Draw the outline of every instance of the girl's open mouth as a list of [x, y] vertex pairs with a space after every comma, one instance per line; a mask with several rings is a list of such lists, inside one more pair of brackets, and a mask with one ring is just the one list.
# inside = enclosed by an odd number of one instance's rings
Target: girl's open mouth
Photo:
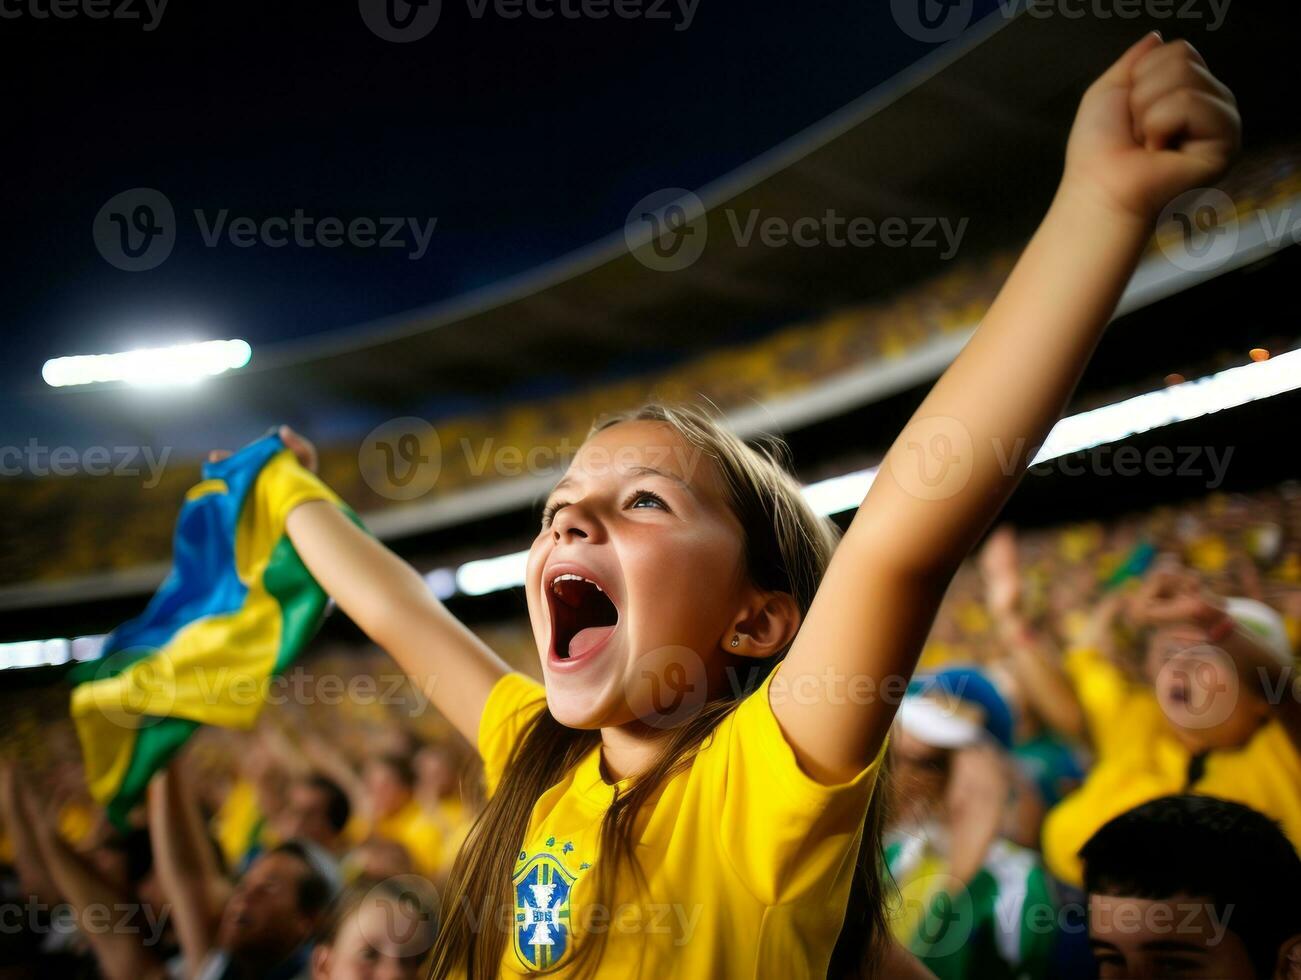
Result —
[[563, 662], [574, 661], [594, 652], [612, 636], [617, 626], [619, 615], [617, 608], [604, 589], [594, 580], [577, 572], [563, 570], [551, 577], [546, 591], [551, 613], [552, 635], [551, 655], [554, 659]]

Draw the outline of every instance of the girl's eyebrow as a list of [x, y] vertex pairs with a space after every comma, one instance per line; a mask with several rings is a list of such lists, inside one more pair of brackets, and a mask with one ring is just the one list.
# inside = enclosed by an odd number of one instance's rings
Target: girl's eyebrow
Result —
[[694, 493], [693, 489], [687, 481], [678, 475], [660, 470], [654, 467], [646, 466], [637, 466], [629, 469], [629, 475], [652, 475], [661, 477], [675, 483], [685, 489]]
[[[650, 466], [635, 466], [628, 469], [625, 475], [632, 476], [653, 475], [666, 479], [678, 485], [695, 496], [697, 492], [686, 480], [679, 476]], [[572, 477], [567, 475], [554, 485], [548, 495], [549, 496], [564, 488], [572, 486], [576, 482]]]

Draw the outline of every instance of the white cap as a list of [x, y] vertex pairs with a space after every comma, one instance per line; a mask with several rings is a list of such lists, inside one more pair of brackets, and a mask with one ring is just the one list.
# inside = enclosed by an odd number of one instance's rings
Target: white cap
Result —
[[903, 729], [916, 737], [925, 744], [940, 748], [963, 748], [975, 745], [982, 741], [986, 731], [978, 722], [954, 711], [952, 707], [926, 697], [909, 697], [902, 700], [898, 714], [898, 720]]
[[1281, 664], [1286, 666], [1293, 663], [1294, 658], [1283, 618], [1276, 610], [1264, 603], [1254, 599], [1242, 597], [1231, 597], [1223, 600], [1225, 612], [1238, 625], [1250, 633], [1262, 647]]

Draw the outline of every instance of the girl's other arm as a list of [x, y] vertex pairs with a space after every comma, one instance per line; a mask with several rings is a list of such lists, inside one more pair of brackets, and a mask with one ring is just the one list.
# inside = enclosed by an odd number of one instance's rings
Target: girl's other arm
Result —
[[[287, 530], [298, 554], [312, 575], [339, 606], [373, 641], [390, 653], [412, 681], [472, 746], [477, 744], [479, 719], [494, 684], [511, 668], [445, 608], [414, 568], [357, 526], [332, 504], [315, 500], [296, 507], [287, 518]], [[305, 467], [316, 470], [316, 452], [311, 443], [284, 426], [279, 434]]]
[[316, 500], [300, 506], [290, 513], [286, 527], [296, 549], [310, 572], [340, 607], [372, 640], [392, 655], [410, 679], [471, 745], [477, 745], [479, 720], [493, 686], [510, 668], [441, 604], [416, 569], [354, 524], [331, 503]]
[[[1208, 72], [1200, 56], [1185, 42], [1165, 44], [1154, 33], [1139, 41], [1087, 90], [1072, 128], [1062, 182], [1045, 218], [973, 337], [934, 387], [891, 448], [839, 548], [780, 674], [832, 679], [837, 685], [820, 698], [772, 698], [774, 711], [800, 761], [816, 779], [841, 780], [857, 772], [875, 757], [893, 719], [899, 686], [911, 675], [939, 602], [955, 569], [1005, 502], [1069, 398], [1148, 240], [1159, 209], [1181, 192], [1211, 181], [1223, 171], [1238, 142], [1239, 121], [1231, 93]], [[862, 693], [864, 677], [873, 681], [877, 693], [871, 698], [843, 696], [845, 691]]]

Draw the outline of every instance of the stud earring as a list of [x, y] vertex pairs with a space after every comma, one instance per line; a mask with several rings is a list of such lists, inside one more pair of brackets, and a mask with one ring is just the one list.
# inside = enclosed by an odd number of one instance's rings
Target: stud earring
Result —
[[730, 645], [734, 648], [739, 646], [739, 634], [734, 634], [731, 640]]

